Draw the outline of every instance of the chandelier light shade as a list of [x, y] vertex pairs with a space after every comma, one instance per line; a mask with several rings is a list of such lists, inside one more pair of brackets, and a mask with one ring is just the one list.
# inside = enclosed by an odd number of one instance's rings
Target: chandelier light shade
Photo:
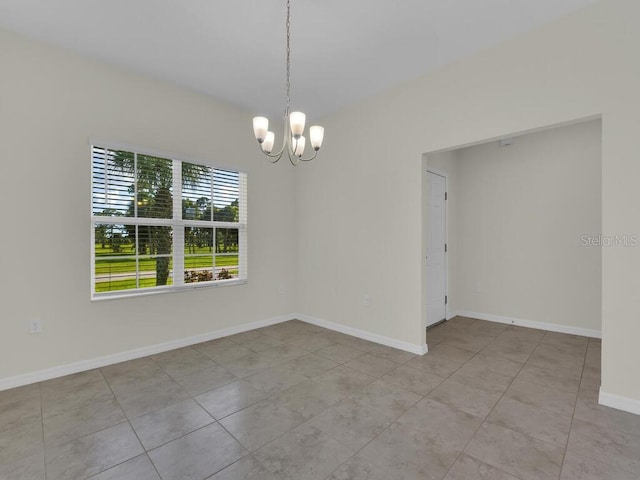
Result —
[[258, 116], [253, 118], [253, 127], [255, 138], [266, 157], [272, 163], [278, 162], [286, 153], [292, 165], [298, 165], [300, 161], [309, 161], [314, 159], [322, 145], [324, 134], [324, 128], [320, 126], [311, 126], [309, 130], [310, 144], [313, 150], [311, 156], [304, 158], [306, 143], [304, 133], [306, 118], [304, 113], [298, 111], [290, 112], [290, 0], [287, 0], [286, 27], [286, 106], [284, 114], [284, 134], [283, 145], [277, 152], [273, 152], [275, 140], [274, 132], [269, 130], [269, 120], [265, 117]]

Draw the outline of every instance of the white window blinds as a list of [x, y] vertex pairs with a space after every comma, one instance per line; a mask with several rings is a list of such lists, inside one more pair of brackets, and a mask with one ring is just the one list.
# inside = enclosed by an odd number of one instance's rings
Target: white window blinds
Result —
[[243, 282], [247, 280], [247, 250], [246, 173], [216, 168], [207, 165], [166, 158], [133, 151], [92, 146], [92, 292], [94, 297], [147, 293], [205, 285], [216, 285]]

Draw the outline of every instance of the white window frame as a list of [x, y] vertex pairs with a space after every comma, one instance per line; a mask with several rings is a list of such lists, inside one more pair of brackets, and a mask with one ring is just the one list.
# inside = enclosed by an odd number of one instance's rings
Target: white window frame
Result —
[[[201, 160], [121, 143], [94, 139], [89, 139], [89, 157], [91, 162], [90, 175], [90, 209], [91, 215], [90, 230], [91, 272], [91, 301], [119, 298], [133, 297], [196, 289], [248, 284], [247, 225], [247, 173], [232, 167], [216, 166]], [[172, 160], [173, 188], [173, 219], [102, 216], [93, 214], [93, 147], [131, 152], [136, 160], [139, 154]], [[107, 292], [95, 292], [95, 228], [96, 224], [113, 224], [169, 226], [173, 229], [172, 242], [173, 276], [171, 285], [130, 289]], [[211, 168], [233, 171], [239, 173], [239, 222], [233, 222], [191, 220], [182, 218], [182, 162], [206, 166]], [[214, 280], [210, 281], [189, 283], [184, 283], [184, 266], [185, 262], [184, 235], [185, 227], [193, 227], [224, 228], [238, 229], [238, 278], [215, 280], [215, 252], [214, 255]], [[136, 248], [135, 260], [139, 254]], [[136, 275], [140, 274], [136, 268]]]

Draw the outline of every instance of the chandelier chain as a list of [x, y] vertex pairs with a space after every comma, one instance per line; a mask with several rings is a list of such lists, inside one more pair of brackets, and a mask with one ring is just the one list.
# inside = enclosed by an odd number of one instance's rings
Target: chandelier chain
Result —
[[287, 0], [286, 32], [286, 106], [285, 117], [288, 117], [290, 110], [290, 0]]

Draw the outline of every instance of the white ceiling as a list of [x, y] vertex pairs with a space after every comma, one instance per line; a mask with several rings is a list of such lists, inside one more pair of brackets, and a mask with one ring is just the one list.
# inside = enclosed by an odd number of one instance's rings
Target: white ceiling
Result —
[[[280, 115], [284, 107], [285, 40], [284, 31], [285, 0], [0, 0], [0, 26], [115, 64], [184, 86], [232, 103], [257, 114]], [[531, 29], [595, 1], [589, 0], [292, 0], [292, 107], [315, 117], [330, 113], [348, 104]]]

